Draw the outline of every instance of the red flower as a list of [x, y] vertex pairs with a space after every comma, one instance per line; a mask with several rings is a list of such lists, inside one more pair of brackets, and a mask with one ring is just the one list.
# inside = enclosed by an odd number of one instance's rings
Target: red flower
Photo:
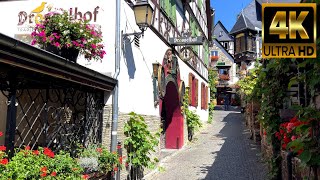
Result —
[[3, 132], [0, 131], [0, 137], [3, 136]]
[[45, 166], [41, 168], [40, 171], [44, 173], [47, 172], [47, 166], [46, 168]]
[[284, 135], [283, 134], [286, 132], [282, 129], [280, 129], [280, 134]]
[[5, 158], [1, 160], [0, 163], [0, 164], [4, 165], [8, 164], [8, 159]]
[[122, 157], [119, 157], [119, 161], [121, 165], [122, 163]]
[[56, 176], [58, 174], [56, 172], [52, 172], [51, 175], [52, 176]]
[[33, 153], [35, 155], [39, 155], [39, 151], [38, 150], [34, 150]]
[[89, 177], [89, 175], [85, 174], [83, 175], [82, 176], [83, 179], [88, 179]]
[[291, 140], [287, 137], [284, 138], [284, 143], [286, 143], [286, 144], [290, 142]]
[[285, 151], [287, 144], [282, 144], [282, 149], [284, 149]]
[[44, 173], [43, 173], [39, 176], [44, 177], [47, 175], [45, 171]]
[[96, 151], [100, 153], [102, 153], [102, 148], [97, 148]]
[[114, 171], [118, 171], [118, 167], [114, 167]]
[[265, 135], [266, 137], [267, 133], [265, 130], [263, 134], [264, 135]]
[[30, 146], [26, 146], [25, 149], [26, 150], [30, 150]]
[[297, 117], [293, 117], [290, 121], [290, 123], [293, 123], [298, 121], [298, 118]]
[[297, 152], [299, 156], [304, 150], [305, 149], [299, 149], [301, 150], [297, 150], [299, 151]]
[[292, 136], [291, 139], [293, 141], [297, 139], [297, 137], [296, 136]]
[[5, 151], [6, 149], [7, 148], [3, 145], [1, 146], [0, 147], [0, 151]]
[[51, 158], [54, 158], [54, 152], [52, 151], [48, 148], [44, 148], [44, 154]]

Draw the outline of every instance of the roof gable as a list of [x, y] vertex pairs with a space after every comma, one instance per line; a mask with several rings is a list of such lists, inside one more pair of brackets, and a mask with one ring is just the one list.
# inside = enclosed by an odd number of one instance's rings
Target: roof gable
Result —
[[230, 36], [228, 31], [221, 22], [222, 21], [217, 21], [219, 22], [215, 25], [214, 30], [214, 34], [215, 38], [219, 41], [233, 41], [233, 40], [232, 36]]
[[219, 48], [220, 48], [220, 49], [233, 64], [235, 61], [231, 54], [227, 51], [226, 50], [223, 46], [218, 40], [214, 39], [213, 41], [215, 45]]

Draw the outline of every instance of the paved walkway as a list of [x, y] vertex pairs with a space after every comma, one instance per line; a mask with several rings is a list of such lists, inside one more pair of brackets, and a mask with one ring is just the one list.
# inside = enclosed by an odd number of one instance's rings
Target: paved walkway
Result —
[[244, 127], [244, 122], [242, 119], [242, 114], [237, 111], [227, 111], [217, 110], [214, 114], [214, 119], [212, 124], [210, 125], [197, 136], [198, 139], [193, 143], [189, 144], [186, 148], [180, 151], [174, 156], [168, 159], [163, 163], [164, 171], [157, 174], [151, 179], [164, 180], [194, 180], [198, 179], [215, 180], [262, 180], [266, 179], [266, 167], [261, 163], [259, 147], [255, 145], [249, 138], [249, 133]]

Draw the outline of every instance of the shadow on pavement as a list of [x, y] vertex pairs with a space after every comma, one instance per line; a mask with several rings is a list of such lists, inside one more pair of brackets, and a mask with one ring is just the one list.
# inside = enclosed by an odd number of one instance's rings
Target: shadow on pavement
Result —
[[220, 150], [212, 153], [212, 158], [215, 159], [214, 163], [210, 166], [201, 166], [201, 172], [197, 173], [205, 173], [208, 175], [204, 178], [207, 180], [262, 180], [266, 179], [266, 167], [262, 164], [259, 156], [260, 152], [260, 147], [253, 142], [249, 140], [249, 131], [245, 130], [242, 118], [242, 114], [234, 112], [230, 112], [223, 120], [226, 124], [221, 130], [218, 135], [214, 135], [214, 139], [215, 138], [223, 139], [224, 141]]
[[[227, 110], [226, 111], [240, 111], [241, 108], [238, 106], [229, 106]], [[216, 105], [214, 108], [214, 110], [219, 111], [225, 111], [224, 107], [224, 105]]]

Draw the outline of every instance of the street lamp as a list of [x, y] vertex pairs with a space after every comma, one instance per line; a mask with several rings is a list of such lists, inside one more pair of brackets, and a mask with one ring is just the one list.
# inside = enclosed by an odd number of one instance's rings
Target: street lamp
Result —
[[133, 9], [135, 16], [136, 23], [139, 27], [142, 32], [143, 32], [150, 26], [152, 22], [153, 12], [154, 11], [152, 7], [148, 2], [148, 0], [139, 0], [133, 7]]
[[132, 35], [140, 37], [142, 35], [143, 37], [144, 31], [146, 31], [149, 26], [151, 26], [153, 14], [154, 11], [152, 7], [149, 3], [148, 0], [137, 0], [136, 4], [134, 6], [133, 4], [133, 9], [135, 17], [136, 24], [138, 25], [141, 32], [128, 33], [122, 34], [123, 37], [132, 36]]

